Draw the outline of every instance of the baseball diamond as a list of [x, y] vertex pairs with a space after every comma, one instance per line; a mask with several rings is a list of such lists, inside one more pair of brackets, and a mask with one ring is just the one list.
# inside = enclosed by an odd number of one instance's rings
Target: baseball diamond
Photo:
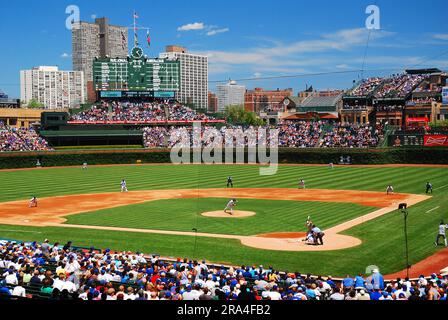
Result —
[[[179, 166], [161, 165], [92, 166], [83, 171], [80, 166], [39, 169], [1, 170], [0, 178], [8, 183], [0, 186], [0, 231], [5, 238], [33, 239], [36, 231], [41, 236], [61, 241], [68, 238], [80, 245], [91, 245], [157, 253], [166, 256], [191, 256], [194, 250], [194, 259], [205, 259], [218, 263], [271, 265], [275, 268], [322, 274], [340, 275], [362, 272], [367, 265], [379, 266], [384, 274], [402, 271], [404, 244], [401, 215], [397, 209], [399, 203], [406, 202], [410, 211], [409, 222], [410, 259], [414, 264], [437, 252], [437, 248], [430, 244], [435, 232], [430, 226], [445, 218], [448, 201], [438, 189], [448, 185], [447, 166], [336, 166], [330, 170], [328, 166], [282, 165], [275, 176], [259, 176], [257, 165], [199, 165]], [[303, 240], [306, 234], [305, 221], [308, 216], [325, 231], [324, 246], [307, 245]], [[236, 210], [251, 211], [250, 216], [234, 219], [204, 214], [222, 210], [228, 199], [237, 198]], [[29, 193], [36, 195], [39, 202], [37, 208], [28, 208]], [[296, 177], [306, 177], [307, 189], [296, 189]], [[425, 182], [429, 178], [435, 187], [435, 192], [429, 195], [425, 194]], [[238, 188], [226, 188], [226, 177], [231, 175]], [[121, 177], [126, 177], [128, 192], [120, 192]], [[387, 196], [384, 188], [392, 183], [396, 193]], [[440, 208], [430, 213], [426, 211], [436, 207]], [[196, 238], [197, 242], [195, 250], [193, 243]]]

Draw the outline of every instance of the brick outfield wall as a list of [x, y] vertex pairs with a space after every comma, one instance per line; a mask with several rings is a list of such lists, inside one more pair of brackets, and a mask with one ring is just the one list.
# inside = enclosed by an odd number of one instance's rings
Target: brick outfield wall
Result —
[[[353, 164], [448, 164], [448, 148], [422, 148], [356, 149], [294, 149], [279, 149], [278, 161], [282, 164], [327, 164], [331, 162], [338, 164], [340, 156], [350, 156]], [[78, 166], [85, 162], [91, 165], [110, 164], [129, 164], [144, 163], [171, 163], [169, 149], [143, 149], [139, 150], [125, 149], [119, 150], [86, 150], [66, 151], [44, 152], [22, 152], [0, 153], [0, 169], [25, 168], [30, 168], [35, 167], [38, 159], [43, 167], [62, 166]]]

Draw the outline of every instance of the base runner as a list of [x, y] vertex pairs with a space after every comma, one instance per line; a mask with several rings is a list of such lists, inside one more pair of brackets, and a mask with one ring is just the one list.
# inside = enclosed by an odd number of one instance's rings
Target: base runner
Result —
[[[231, 216], [233, 213], [233, 209], [236, 205], [237, 201], [236, 199], [231, 199], [227, 204], [224, 210], [225, 213], [229, 213]], [[230, 212], [227, 211], [230, 210]]]

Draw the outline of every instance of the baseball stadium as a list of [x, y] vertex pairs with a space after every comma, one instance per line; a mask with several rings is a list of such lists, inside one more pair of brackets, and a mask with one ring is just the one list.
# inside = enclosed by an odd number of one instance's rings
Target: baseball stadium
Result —
[[[183, 97], [183, 63], [177, 55], [179, 48], [163, 57], [148, 59], [134, 34], [134, 46], [125, 57], [96, 56], [90, 63], [91, 80], [86, 80], [88, 102], [73, 108], [30, 110], [0, 93], [0, 297], [12, 296], [36, 299], [133, 300], [441, 300], [447, 299], [448, 273], [448, 253], [446, 233], [448, 226], [448, 73], [440, 68], [408, 68], [391, 75], [374, 75], [353, 81], [353, 87], [318, 92], [310, 87], [296, 95], [289, 93], [273, 101], [246, 101], [240, 106], [229, 105], [223, 110], [204, 108]], [[138, 15], [134, 13], [133, 31], [144, 29], [137, 26]]]

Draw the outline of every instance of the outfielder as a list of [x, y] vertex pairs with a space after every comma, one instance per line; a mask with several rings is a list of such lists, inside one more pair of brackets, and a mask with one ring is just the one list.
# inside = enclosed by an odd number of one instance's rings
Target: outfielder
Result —
[[299, 189], [305, 189], [306, 188], [305, 185], [305, 180], [301, 179], [299, 181]]
[[441, 238], [445, 239], [444, 240], [445, 247], [448, 247], [448, 245], [446, 235], [446, 229], [448, 229], [448, 224], [445, 224], [443, 220], [440, 222], [438, 234], [436, 239], [435, 246], [438, 246], [439, 244], [439, 239]]
[[84, 170], [87, 169], [87, 162], [84, 162], [82, 166], [83, 171]]
[[426, 194], [431, 193], [432, 195], [433, 191], [433, 187], [431, 183], [429, 182], [427, 182], [426, 185]]
[[32, 207], [37, 207], [37, 199], [34, 195], [30, 200], [29, 205], [30, 209]]
[[128, 192], [127, 185], [126, 186], [126, 181], [123, 179], [121, 182], [121, 192]]
[[[233, 209], [236, 205], [237, 201], [236, 199], [231, 199], [227, 204], [224, 210], [225, 213], [229, 213], [231, 216], [233, 213]], [[230, 210], [230, 213], [227, 211]]]

